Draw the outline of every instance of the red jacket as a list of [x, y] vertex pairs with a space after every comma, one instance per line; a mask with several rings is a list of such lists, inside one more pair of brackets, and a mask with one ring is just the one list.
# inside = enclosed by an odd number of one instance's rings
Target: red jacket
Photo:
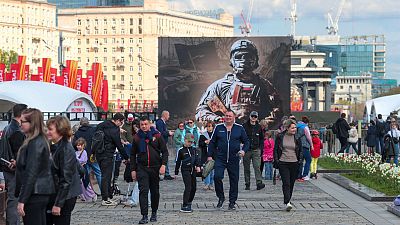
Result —
[[314, 158], [319, 158], [321, 153], [321, 149], [323, 148], [323, 144], [320, 139], [319, 137], [315, 136], [312, 137], [313, 146], [314, 150], [311, 151], [311, 156]]

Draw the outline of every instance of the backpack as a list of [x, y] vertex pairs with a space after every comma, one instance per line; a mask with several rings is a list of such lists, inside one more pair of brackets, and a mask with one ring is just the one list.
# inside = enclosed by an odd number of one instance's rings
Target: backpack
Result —
[[385, 124], [383, 122], [379, 122], [379, 120], [376, 124], [376, 134], [381, 137], [383, 137], [386, 133]]
[[104, 141], [105, 135], [104, 131], [100, 130], [97, 130], [94, 134], [92, 138], [92, 143], [91, 148], [94, 153], [99, 154], [103, 153], [105, 150], [105, 146]]
[[334, 123], [332, 127], [332, 131], [335, 135], [336, 133], [337, 135], [338, 131], [337, 123]]

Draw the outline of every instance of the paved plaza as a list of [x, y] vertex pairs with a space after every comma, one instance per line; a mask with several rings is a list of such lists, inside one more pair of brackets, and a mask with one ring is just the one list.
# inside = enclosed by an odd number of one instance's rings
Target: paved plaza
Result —
[[[191, 224], [195, 225], [208, 224], [326, 224], [400, 224], [400, 219], [386, 211], [386, 206], [390, 203], [371, 203], [328, 181], [321, 176], [318, 180], [295, 184], [294, 194], [292, 201], [294, 208], [291, 212], [284, 211], [283, 199], [280, 180], [274, 186], [271, 181], [266, 181], [266, 189], [257, 191], [254, 182], [250, 191], [244, 191], [243, 167], [241, 167], [241, 175], [239, 183], [239, 198], [237, 202], [237, 211], [227, 211], [227, 202], [225, 202], [224, 210], [216, 210], [217, 199], [214, 191], [203, 191], [202, 179], [198, 178], [198, 188], [193, 205], [194, 213], [186, 214], [179, 212], [181, 205], [184, 186], [180, 174], [177, 180], [160, 182], [161, 198], [157, 224]], [[139, 207], [129, 207], [122, 205], [111, 207], [100, 206], [100, 200], [94, 203], [84, 203], [78, 202], [73, 214], [73, 224], [118, 225], [137, 224], [141, 217]], [[229, 183], [226, 175], [224, 183], [226, 198], [228, 197]], [[127, 184], [120, 179], [120, 185], [122, 192], [126, 192]], [[171, 173], [174, 167], [170, 166]]]

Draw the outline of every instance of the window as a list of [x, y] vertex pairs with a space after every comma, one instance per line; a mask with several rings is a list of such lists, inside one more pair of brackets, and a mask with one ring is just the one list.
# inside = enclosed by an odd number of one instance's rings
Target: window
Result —
[[81, 57], [78, 57], [78, 62], [81, 62]]
[[90, 24], [90, 20], [88, 19], [86, 19], [86, 24], [89, 25]]
[[142, 94], [137, 95], [139, 96], [139, 99], [142, 99], [142, 97], [143, 99]]
[[81, 48], [78, 48], [78, 53], [81, 53]]
[[116, 62], [116, 58], [114, 57], [112, 57], [112, 62]]
[[132, 56], [129, 56], [129, 61], [132, 62], [134, 61]]
[[121, 43], [124, 44], [124, 38], [121, 38]]
[[123, 81], [124, 81], [124, 75], [121, 75], [120, 80]]
[[81, 19], [78, 19], [78, 25], [81, 25]]
[[341, 91], [343, 88], [343, 86], [340, 86]]
[[112, 43], [115, 44], [116, 42], [116, 38], [112, 38]]
[[112, 24], [115, 25], [116, 25], [116, 19], [112, 19]]
[[142, 25], [142, 18], [139, 18], [138, 23], [140, 25]]
[[122, 17], [121, 21], [121, 25], [124, 25], [125, 23], [125, 21]]
[[107, 19], [104, 19], [103, 24], [106, 25], [107, 25]]
[[90, 60], [87, 56], [87, 61], [86, 59], [87, 63], [90, 63]]
[[86, 44], [90, 44], [90, 39], [86, 39]]
[[129, 30], [129, 34], [133, 34], [133, 29], [131, 27]]
[[301, 65], [301, 58], [291, 58], [291, 65]]
[[131, 37], [129, 41], [132, 45], [134, 43], [134, 39], [132, 38]]
[[138, 89], [140, 91], [144, 90], [142, 88], [142, 86], [143, 85], [139, 84]]
[[138, 50], [139, 53], [142, 53], [142, 47], [139, 47]]
[[140, 73], [138, 76], [138, 80], [141, 81], [142, 81], [142, 75]]
[[98, 53], [98, 48], [96, 46], [94, 49], [95, 54], [96, 53]]
[[124, 98], [124, 94], [121, 94], [121, 100], [125, 99]]
[[138, 57], [138, 61], [141, 62], [142, 62], [142, 57]]
[[115, 71], [116, 69], [115, 65], [114, 67], [113, 65], [112, 70]]
[[[104, 75], [103, 79], [104, 77], [104, 80], [107, 80], [107, 75]], [[105, 70], [104, 69], [104, 71], [105, 71]]]
[[133, 84], [130, 84], [130, 90], [133, 90], [134, 89]]
[[[130, 94], [130, 99], [133, 99], [134, 97], [134, 95], [132, 94]], [[132, 102], [131, 105], [133, 105]]]
[[77, 31], [78, 36], [79, 35], [81, 35], [81, 30], [79, 28]]
[[121, 29], [121, 34], [125, 34], [125, 29]]
[[133, 20], [134, 22], [133, 18], [130, 18], [130, 25], [133, 25]]
[[106, 53], [107, 53], [107, 48], [104, 48], [103, 52]]
[[99, 34], [98, 29], [95, 29], [95, 34]]
[[115, 100], [116, 99], [116, 95], [114, 94], [112, 94], [112, 99]]
[[130, 81], [133, 81], [133, 75], [130, 75]]
[[[133, 66], [130, 66], [130, 72], [133, 72], [134, 68]], [[132, 77], [133, 77], [133, 76], [132, 75]], [[132, 79], [131, 78], [131, 80], [132, 80]]]
[[[103, 69], [104, 69], [104, 71], [107, 71], [107, 66], [104, 66]], [[106, 77], [106, 76], [105, 76]], [[106, 79], [106, 78], [105, 78]]]
[[107, 57], [104, 57], [103, 60], [104, 63], [108, 62], [107, 61]]
[[98, 62], [98, 57], [95, 57], [95, 62]]
[[357, 85], [356, 89], [357, 88], [359, 91], [361, 89], [360, 85]]
[[138, 41], [138, 43], [142, 43], [142, 38], [139, 38]]
[[139, 66], [138, 69], [139, 72], [142, 72], [142, 66]]
[[86, 49], [87, 54], [90, 50], [89, 48], [86, 48]]
[[122, 55], [121, 60], [121, 62], [124, 63], [124, 57]]
[[81, 46], [81, 39], [79, 39], [77, 41], [79, 46], [80, 44]]
[[112, 75], [112, 80], [115, 81], [115, 75]]
[[139, 30], [139, 34], [142, 34], [142, 27], [139, 27], [138, 30]]
[[107, 29], [104, 29], [103, 32], [104, 35], [108, 34], [107, 33]]
[[116, 48], [114, 46], [112, 49], [113, 54], [114, 53], [116, 52]]
[[99, 44], [99, 41], [96, 37], [95, 42], [95, 44]]
[[107, 38], [104, 38], [103, 42], [105, 43], [103, 44], [107, 44]]

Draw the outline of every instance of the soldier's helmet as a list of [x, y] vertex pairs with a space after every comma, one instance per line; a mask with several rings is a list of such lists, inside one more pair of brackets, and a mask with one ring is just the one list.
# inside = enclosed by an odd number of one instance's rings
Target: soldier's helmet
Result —
[[241, 72], [244, 71], [252, 71], [258, 68], [259, 64], [258, 63], [259, 58], [258, 55], [258, 51], [255, 45], [252, 41], [245, 39], [240, 39], [233, 43], [231, 47], [230, 58], [230, 66], [234, 68], [234, 70]]

